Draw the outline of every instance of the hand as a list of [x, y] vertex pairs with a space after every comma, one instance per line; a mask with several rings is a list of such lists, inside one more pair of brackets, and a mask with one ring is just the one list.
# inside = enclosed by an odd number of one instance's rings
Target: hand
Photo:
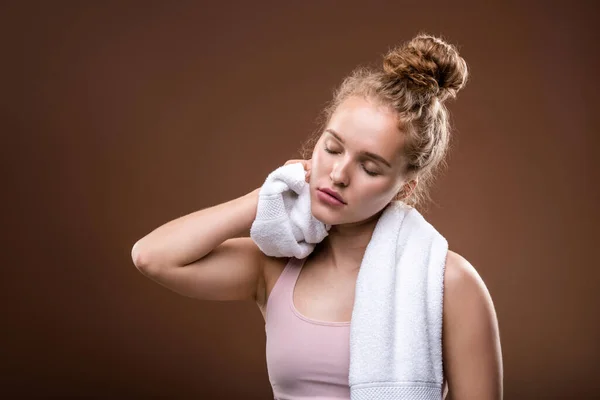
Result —
[[302, 163], [303, 167], [306, 172], [305, 180], [308, 184], [310, 177], [312, 163], [312, 159], [307, 160], [297, 159], [292, 159], [294, 160], [289, 160], [283, 165], [286, 165], [296, 163]]

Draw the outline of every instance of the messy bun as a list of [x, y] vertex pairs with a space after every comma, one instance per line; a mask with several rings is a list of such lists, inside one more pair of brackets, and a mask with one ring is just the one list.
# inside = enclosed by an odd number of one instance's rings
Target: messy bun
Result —
[[424, 96], [435, 96], [442, 102], [448, 98], [455, 98], [458, 91], [465, 85], [468, 75], [466, 62], [458, 53], [455, 47], [433, 36], [422, 34], [417, 36], [409, 42], [391, 50], [384, 56], [383, 65], [383, 72], [392, 80], [404, 80], [409, 89]]
[[443, 102], [450, 98], [455, 98], [457, 94], [465, 85], [468, 78], [467, 64], [454, 46], [437, 37], [426, 34], [419, 34], [411, 40], [390, 50], [383, 58], [383, 66], [378, 68], [358, 67], [346, 78], [335, 92], [332, 100], [324, 110], [322, 125], [315, 135], [307, 140], [301, 148], [301, 154], [305, 159], [309, 159], [324, 128], [339, 105], [350, 96], [358, 96], [367, 98], [388, 107], [398, 115], [398, 129], [406, 138], [402, 156], [407, 160], [405, 173], [408, 179], [418, 178], [418, 184], [412, 192], [400, 191], [394, 199], [413, 206], [428, 198], [428, 190], [438, 168], [444, 165], [444, 159], [450, 144], [450, 128], [448, 112]]

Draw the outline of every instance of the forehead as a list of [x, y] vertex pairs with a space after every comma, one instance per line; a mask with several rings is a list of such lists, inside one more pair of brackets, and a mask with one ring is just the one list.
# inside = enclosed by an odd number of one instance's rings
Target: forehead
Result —
[[337, 132], [344, 140], [345, 144], [357, 151], [370, 151], [378, 154], [392, 161], [399, 156], [404, 143], [404, 136], [398, 128], [398, 120], [396, 114], [391, 110], [372, 101], [359, 97], [350, 97], [340, 104], [332, 115], [327, 127]]

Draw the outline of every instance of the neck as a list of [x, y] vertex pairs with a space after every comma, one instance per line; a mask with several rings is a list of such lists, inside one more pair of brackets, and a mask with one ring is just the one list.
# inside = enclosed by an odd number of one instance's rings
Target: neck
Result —
[[336, 272], [347, 273], [357, 273], [360, 267], [365, 252], [379, 218], [383, 211], [380, 211], [373, 216], [366, 220], [354, 223], [335, 225], [332, 226], [327, 237], [319, 244], [319, 257]]

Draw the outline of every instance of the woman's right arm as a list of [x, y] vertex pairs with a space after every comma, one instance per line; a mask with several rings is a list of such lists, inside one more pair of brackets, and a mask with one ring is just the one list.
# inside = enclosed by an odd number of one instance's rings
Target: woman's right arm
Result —
[[264, 261], [266, 257], [249, 237], [236, 237], [248, 232], [256, 216], [259, 188], [236, 199], [191, 213], [162, 225], [135, 243], [131, 253], [134, 264], [140, 272], [160, 284], [184, 296], [205, 300], [256, 300], [257, 291], [261, 284]]

